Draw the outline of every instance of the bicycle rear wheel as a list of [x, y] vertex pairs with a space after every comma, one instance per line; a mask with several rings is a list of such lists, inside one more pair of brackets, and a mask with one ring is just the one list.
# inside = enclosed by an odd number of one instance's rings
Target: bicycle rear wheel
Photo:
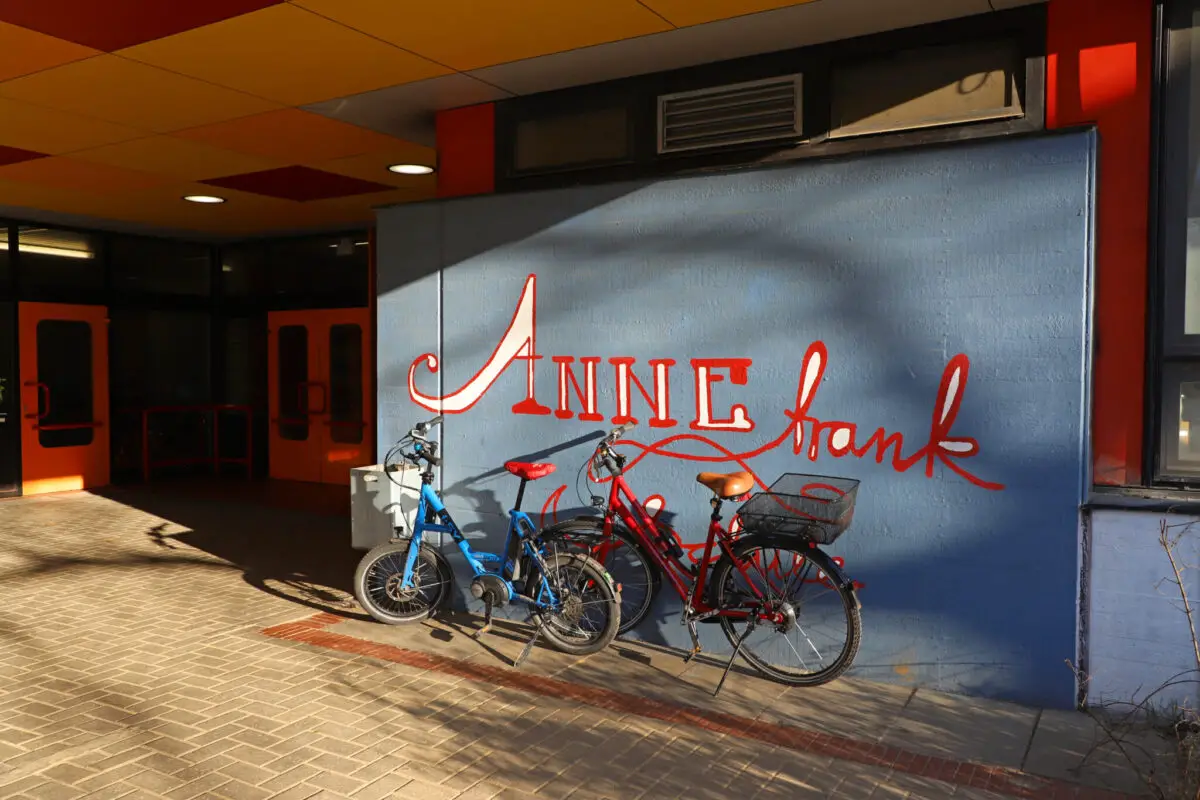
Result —
[[[737, 563], [725, 555], [716, 563], [709, 586], [715, 608], [743, 610], [755, 615], [761, 609], [782, 614], [783, 623], [760, 622], [742, 643], [741, 654], [758, 672], [775, 681], [796, 686], [817, 686], [836, 679], [852, 665], [861, 640], [861, 614], [852, 589], [837, 587], [828, 577], [828, 556], [799, 539], [750, 535], [740, 540], [732, 549]], [[742, 621], [721, 615], [720, 624], [731, 644], [736, 644], [747, 625]]]
[[[579, 553], [554, 554], [545, 558], [547, 582], [559, 602], [555, 609], [542, 610], [535, 613], [541, 634], [558, 650], [576, 656], [590, 655], [603, 649], [616, 637], [620, 624], [621, 601], [612, 579], [594, 559]], [[544, 590], [535, 595], [542, 600]]]
[[638, 626], [649, 614], [661, 586], [661, 577], [658, 567], [635, 536], [620, 523], [613, 522], [611, 538], [604, 534], [603, 521], [592, 518], [580, 518], [544, 529], [541, 535], [544, 541], [552, 545], [560, 543], [571, 552], [580, 552], [596, 560], [620, 587], [621, 605], [619, 635], [624, 634]]

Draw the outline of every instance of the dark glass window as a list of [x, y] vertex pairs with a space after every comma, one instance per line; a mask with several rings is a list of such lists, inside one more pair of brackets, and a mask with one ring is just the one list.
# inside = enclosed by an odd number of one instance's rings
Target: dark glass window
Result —
[[104, 286], [104, 273], [101, 255], [101, 238], [95, 234], [61, 230], [31, 225], [20, 225], [18, 229], [17, 260], [22, 291], [35, 295], [57, 294], [65, 292], [76, 293], [91, 291], [100, 292]]
[[1197, 165], [1200, 161], [1200, 54], [1200, 13], [1200, 2], [1193, 0], [1172, 6], [1165, 39], [1167, 65], [1162, 107], [1163, 136], [1159, 170], [1162, 196], [1158, 217], [1163, 275], [1162, 286], [1162, 392], [1158, 408], [1160, 436], [1156, 475], [1162, 480], [1200, 483], [1200, 180], [1197, 176]]
[[881, 59], [834, 67], [831, 83], [831, 137], [836, 138], [996, 120], [1022, 116], [1024, 112], [1019, 91], [1024, 75], [1024, 58], [1018, 43], [1012, 39], [906, 50]]
[[47, 448], [90, 445], [93, 441], [94, 431], [92, 333], [89, 322], [74, 320], [43, 320], [37, 324], [36, 335], [38, 390], [38, 437], [40, 446]]
[[331, 440], [338, 443], [359, 444], [363, 441], [364, 429], [363, 401], [364, 397], [363, 376], [363, 335], [361, 327], [356, 324], [339, 324], [331, 326], [329, 336], [329, 363], [330, 381], [329, 392], [330, 432]]
[[228, 297], [248, 299], [265, 297], [268, 293], [268, 288], [270, 277], [268, 270], [268, 249], [266, 243], [253, 243], [223, 248], [220, 253], [222, 293]]
[[362, 233], [333, 237], [327, 236], [280, 240], [270, 245], [270, 285], [273, 296], [307, 297], [319, 294], [340, 297], [361, 296], [361, 300], [354, 305], [365, 305], [368, 282], [369, 257], [367, 233]]
[[9, 250], [9, 235], [10, 227], [4, 221], [0, 220], [0, 293], [6, 293], [11, 289], [12, 283], [12, 271], [11, 267], [12, 259]]
[[113, 288], [117, 291], [172, 295], [206, 296], [210, 293], [211, 273], [210, 249], [203, 245], [149, 238], [120, 236], [110, 239]]
[[308, 353], [309, 345], [307, 327], [300, 325], [286, 325], [279, 328], [277, 334], [277, 382], [279, 394], [279, 420], [280, 436], [285, 439], [300, 441], [307, 440], [309, 434], [308, 411], [309, 368]]

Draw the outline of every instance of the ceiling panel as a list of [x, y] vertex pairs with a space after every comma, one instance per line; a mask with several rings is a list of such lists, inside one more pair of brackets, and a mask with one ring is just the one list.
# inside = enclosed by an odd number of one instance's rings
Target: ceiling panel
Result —
[[291, 105], [300, 105], [448, 73], [448, 69], [293, 5], [283, 4], [121, 51], [122, 56]]
[[71, 112], [158, 133], [236, 118], [273, 109], [277, 104], [245, 94], [111, 55], [103, 55], [55, 68], [0, 84], [0, 96]]
[[419, 3], [390, 0], [292, 0], [293, 3], [402, 47], [459, 71], [669, 30], [672, 26], [637, 0], [429, 0]]
[[99, 54], [97, 50], [0, 21], [0, 81], [7, 80]]
[[511, 93], [460, 73], [446, 75], [305, 106], [307, 110], [430, 147], [436, 145], [435, 124], [435, 111], [489, 102], [511, 97]]
[[281, 0], [5, 0], [0, 5], [0, 20], [100, 50], [114, 50], [176, 33], [275, 4]]
[[121, 168], [135, 169], [163, 175], [178, 180], [192, 181], [282, 166], [286, 163], [278, 160], [236, 152], [193, 140], [162, 135], [148, 137], [71, 153], [74, 158]]
[[388, 185], [303, 166], [289, 166], [280, 168], [211, 179], [200, 182], [216, 187], [232, 188], [241, 191], [300, 202], [366, 194], [391, 189]]
[[100, 194], [151, 188], [170, 182], [169, 178], [140, 171], [124, 169], [63, 156], [58, 156], [25, 161], [0, 167], [0, 181], [31, 183], [47, 187]]
[[350, 124], [298, 109], [285, 109], [207, 126], [179, 131], [173, 135], [235, 151], [295, 163], [327, 160], [394, 148], [402, 143], [391, 137]]
[[641, 0], [644, 4], [676, 26], [680, 27], [701, 24], [718, 20], [812, 2], [817, 0]]
[[142, 137], [145, 133], [132, 128], [11, 100], [0, 96], [0, 145], [4, 145], [56, 154]]
[[822, 0], [708, 24], [682, 28], [651, 37], [631, 39], [472, 71], [470, 75], [516, 94], [533, 93], [804, 46], [988, 11], [988, 0]]
[[[75, 190], [5, 180], [0, 177], [0, 207], [16, 207], [32, 209], [44, 209], [67, 214], [95, 214], [98, 218], [103, 219], [99, 204], [104, 198], [98, 195], [91, 195]], [[9, 216], [20, 218], [27, 216], [19, 213], [9, 213]]]
[[33, 159], [46, 157], [47, 154], [28, 150], [0, 145], [0, 165], [14, 164]]

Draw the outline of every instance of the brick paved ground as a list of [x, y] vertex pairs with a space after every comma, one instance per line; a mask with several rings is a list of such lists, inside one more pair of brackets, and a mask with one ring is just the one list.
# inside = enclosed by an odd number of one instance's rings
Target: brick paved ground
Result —
[[[993, 798], [997, 795], [965, 785], [974, 769], [950, 760], [915, 769], [894, 746], [863, 744], [832, 715], [823, 738], [779, 733], [762, 706], [780, 687], [744, 678], [716, 703], [688, 711], [697, 686], [641, 664], [638, 678], [612, 681], [605, 670], [621, 668], [619, 654], [580, 663], [540, 650], [520, 673], [504, 669], [502, 659], [466, 651], [451, 627], [415, 633], [359, 621], [337, 592], [309, 586], [346, 589], [355, 561], [343, 518], [115, 491], [112, 500], [80, 493], [0, 503], [0, 798], [221, 798], [247, 800], [266, 798], [534, 798], [694, 798]], [[1103, 796], [1009, 771], [1002, 786], [1031, 797]], [[497, 635], [490, 647], [510, 655], [520, 644]], [[699, 681], [712, 677], [698, 664]]]

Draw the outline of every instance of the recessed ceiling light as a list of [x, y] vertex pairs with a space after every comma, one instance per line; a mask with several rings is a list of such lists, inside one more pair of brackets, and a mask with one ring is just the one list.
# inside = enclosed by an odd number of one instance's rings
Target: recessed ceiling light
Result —
[[435, 172], [432, 166], [416, 164], [395, 164], [388, 167], [389, 170], [395, 173], [410, 175], [425, 175]]
[[186, 201], [202, 204], [220, 204], [226, 202], [225, 198], [207, 195], [190, 195], [182, 197]]

